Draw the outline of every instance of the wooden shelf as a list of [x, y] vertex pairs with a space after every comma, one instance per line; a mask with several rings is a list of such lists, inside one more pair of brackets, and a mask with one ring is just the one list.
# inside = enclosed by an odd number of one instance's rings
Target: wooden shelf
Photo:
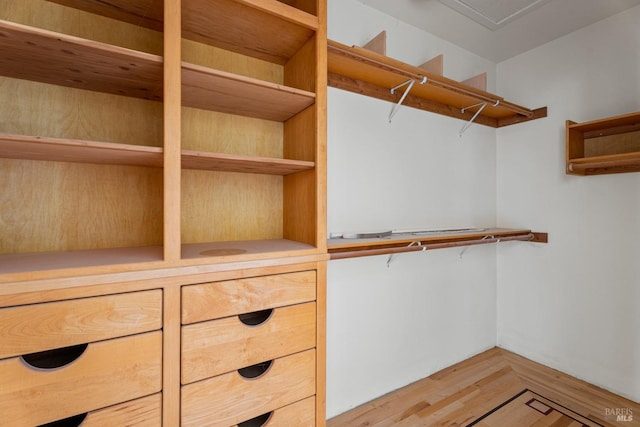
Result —
[[[360, 47], [352, 47], [328, 40], [328, 80], [329, 86], [393, 102], [399, 101], [404, 89], [400, 89], [396, 94], [391, 94], [390, 89], [411, 79], [416, 82], [403, 104], [412, 107], [464, 120], [471, 120], [478, 108], [472, 108], [463, 113], [461, 109], [480, 103], [488, 103], [473, 122], [493, 127], [500, 127], [546, 117], [546, 107], [533, 110], [517, 105], [495, 95], [435, 74], [429, 73], [422, 69]], [[424, 77], [428, 80], [421, 84]]]
[[315, 99], [314, 93], [268, 82], [208, 68], [193, 64], [182, 63], [182, 89], [183, 105], [190, 107], [270, 120], [283, 122], [305, 109], [314, 103]]
[[[182, 0], [182, 37], [275, 63], [285, 64], [318, 29], [318, 20], [316, 16], [277, 0]], [[163, 32], [162, 0], [49, 0], [56, 3]]]
[[548, 237], [546, 233], [535, 233], [527, 229], [514, 229], [492, 228], [480, 229], [474, 228], [472, 229], [412, 231], [402, 232], [394, 232], [390, 237], [358, 239], [334, 238], [328, 240], [328, 249], [331, 259], [338, 259], [426, 250], [481, 244], [495, 243], [499, 241], [508, 241], [515, 240], [547, 243]]
[[[163, 148], [114, 143], [9, 134], [0, 134], [0, 158], [7, 158], [27, 160], [55, 161], [83, 163], [153, 167], [163, 167]], [[189, 150], [182, 150], [182, 168], [191, 169], [276, 175], [286, 175], [315, 168], [314, 162], [275, 158], [217, 153]]]
[[252, 255], [268, 254], [272, 255], [276, 252], [296, 252], [299, 256], [301, 251], [308, 251], [316, 253], [313, 246], [298, 242], [284, 239], [268, 239], [266, 240], [252, 240], [238, 241], [197, 243], [185, 244], [182, 245], [182, 259], [195, 259], [211, 257], [224, 257], [241, 256], [245, 258]]
[[636, 172], [640, 172], [640, 112], [639, 112], [587, 122], [579, 123], [566, 121], [566, 173], [577, 175], [591, 175]]
[[0, 20], [0, 72], [3, 76], [126, 96], [156, 101], [162, 100], [162, 57], [146, 53], [40, 29]]
[[138, 263], [161, 262], [163, 258], [161, 246], [151, 246], [147, 247], [113, 248], [69, 251], [4, 254], [0, 254], [0, 275], [52, 270], [69, 269]]
[[0, 158], [8, 158], [28, 160], [60, 161], [67, 162], [105, 164], [156, 167], [161, 167], [163, 162], [163, 148], [123, 144], [33, 136], [6, 134], [0, 134]]
[[[0, 20], [0, 73], [4, 76], [157, 101], [162, 101], [162, 58], [158, 56], [123, 48], [8, 22]], [[182, 82], [183, 102], [185, 106], [283, 122], [314, 103], [315, 99], [314, 93], [183, 62], [182, 67]], [[73, 57], [73, 68], [68, 62]], [[22, 49], [14, 49], [19, 44]]]
[[265, 174], [276, 175], [288, 175], [307, 170], [312, 170], [315, 166], [314, 162], [264, 157], [235, 155], [219, 153], [211, 153], [199, 151], [182, 150], [182, 167], [185, 169], [192, 169], [233, 172]]
[[[0, 254], [0, 276], [5, 275], [30, 272], [120, 265], [125, 264], [154, 263], [161, 263], [163, 259], [162, 246], [149, 246], [147, 247], [127, 247], [51, 252]], [[182, 259], [187, 260], [227, 257], [226, 261], [246, 260], [251, 258], [258, 259], [267, 255], [272, 258], [276, 253], [285, 253], [289, 257], [294, 250], [297, 255], [316, 254], [317, 250], [312, 246], [302, 243], [284, 239], [273, 239], [271, 240], [260, 240], [198, 243], [182, 245]]]

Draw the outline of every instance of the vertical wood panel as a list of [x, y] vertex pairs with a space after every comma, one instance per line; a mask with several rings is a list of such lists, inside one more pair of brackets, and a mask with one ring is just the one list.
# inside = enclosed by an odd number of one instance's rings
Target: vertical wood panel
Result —
[[248, 155], [281, 158], [283, 154], [282, 142], [283, 136], [283, 124], [279, 122], [258, 119], [192, 108], [182, 107], [182, 145], [184, 149], [231, 154]]
[[166, 261], [176, 261], [180, 259], [181, 253], [181, 240], [180, 236], [181, 218], [180, 204], [181, 198], [181, 76], [181, 0], [165, 0], [164, 9], [164, 131], [164, 257]]
[[162, 178], [160, 169], [119, 166], [114, 166], [0, 159], [0, 204], [3, 208], [0, 214], [0, 253], [15, 253], [156, 245], [162, 244]]
[[163, 413], [163, 426], [178, 426], [180, 422], [180, 340], [180, 286], [166, 286], [164, 290], [163, 347], [163, 388], [162, 393], [163, 403], [162, 407]]
[[278, 176], [189, 170], [184, 170], [183, 174], [182, 203], [182, 238], [185, 243], [191, 243], [234, 240], [276, 239], [282, 238], [282, 177]]

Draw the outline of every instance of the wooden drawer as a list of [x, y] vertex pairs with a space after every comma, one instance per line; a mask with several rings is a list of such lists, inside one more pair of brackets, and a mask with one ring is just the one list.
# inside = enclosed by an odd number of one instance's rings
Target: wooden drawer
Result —
[[[5, 420], [11, 420], [14, 426], [33, 426], [87, 412], [155, 393], [161, 391], [162, 371], [162, 331], [157, 331], [89, 344], [79, 357], [63, 366], [50, 369], [36, 368], [27, 364], [25, 360], [32, 360], [28, 356], [11, 358], [0, 361], [0, 413]], [[54, 351], [46, 357], [39, 358], [38, 366], [55, 361], [57, 367], [63, 355], [69, 354], [68, 348], [63, 351]]]
[[146, 291], [21, 306], [0, 309], [0, 359], [10, 357], [97, 341], [155, 330], [162, 328], [162, 290], [157, 290]]
[[181, 400], [182, 427], [221, 426], [227, 427], [272, 411], [311, 396], [315, 394], [315, 382], [316, 364], [315, 349], [306, 351], [274, 360], [265, 372], [258, 377], [248, 379], [243, 377], [240, 372], [236, 371], [187, 385], [182, 387]]
[[246, 421], [240, 424], [241, 427], [306, 427], [311, 427], [315, 426], [315, 397], [310, 397], [274, 411], [267, 413]]
[[60, 426], [105, 427], [112, 427], [116, 426], [121, 427], [157, 427], [162, 425], [162, 404], [161, 393], [152, 395], [95, 411], [67, 418], [62, 420], [58, 420]]
[[315, 347], [316, 343], [316, 302], [312, 302], [253, 313], [183, 326], [182, 331], [182, 383], [184, 384], [231, 371], [267, 360], [271, 360]]
[[256, 277], [186, 286], [182, 287], [182, 323], [187, 324], [278, 307], [316, 300], [316, 271], [307, 271], [291, 273]]

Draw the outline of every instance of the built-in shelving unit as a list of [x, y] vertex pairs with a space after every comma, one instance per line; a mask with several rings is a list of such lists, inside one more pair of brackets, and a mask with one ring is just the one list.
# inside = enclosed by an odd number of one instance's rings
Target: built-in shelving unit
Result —
[[465, 228], [449, 230], [419, 230], [385, 233], [385, 237], [359, 238], [332, 238], [328, 240], [328, 250], [332, 259], [341, 259], [368, 256], [430, 250], [511, 241], [527, 241], [539, 243], [547, 243], [548, 239], [547, 234], [524, 229], [484, 228]]
[[[11, 413], [17, 425], [44, 425], [107, 419], [111, 425], [261, 425], [268, 419], [282, 425], [325, 426], [326, 216], [326, 0], [23, 0], [0, 6], [0, 279], [0, 340], [11, 348], [0, 355], [0, 413]], [[268, 366], [259, 377], [244, 374]], [[118, 380], [105, 389], [106, 375]], [[38, 363], [30, 365], [29, 354], [37, 354]], [[69, 391], [62, 400], [57, 390]]]
[[[324, 144], [324, 93], [324, 63], [319, 64], [318, 55], [327, 45], [315, 35], [320, 27], [315, 1], [237, 0], [182, 0], [181, 60], [177, 62], [159, 55], [6, 20], [0, 21], [0, 76], [37, 83], [33, 88], [49, 96], [49, 85], [144, 100], [142, 109], [155, 112], [140, 121], [165, 127], [165, 137], [148, 135], [145, 142], [132, 135], [110, 138], [108, 130], [94, 140], [77, 136], [81, 131], [67, 131], [67, 123], [0, 128], [0, 159], [27, 163], [31, 183], [46, 175], [38, 170], [73, 169], [75, 173], [54, 182], [70, 202], [68, 208], [92, 203], [85, 198], [96, 197], [97, 222], [114, 223], [82, 235], [82, 207], [75, 217], [65, 215], [64, 231], [52, 231], [47, 222], [58, 223], [63, 212], [51, 213], [47, 196], [39, 196], [45, 212], [38, 216], [28, 202], [18, 207], [16, 194], [5, 205], [9, 240], [31, 242], [0, 247], [0, 259], [11, 256], [20, 268], [11, 267], [11, 272], [74, 267], [79, 261], [64, 258], [86, 257], [82, 265], [91, 266], [95, 251], [106, 250], [115, 264], [163, 260], [129, 255], [133, 246], [156, 257], [158, 245], [165, 247], [164, 260], [171, 251], [184, 260], [237, 260], [262, 254], [265, 258], [286, 251], [322, 252], [325, 244], [323, 204]], [[162, 0], [56, 0], [51, 2], [155, 31], [165, 31]], [[104, 169], [104, 180], [116, 182], [136, 173], [152, 187], [147, 200], [131, 199], [131, 183], [103, 195], [98, 187], [92, 195], [69, 194], [62, 186], [86, 173], [73, 166], [56, 166], [62, 164], [95, 164]], [[166, 106], [175, 105], [176, 98], [165, 99], [166, 72], [178, 69], [181, 114], [170, 113]], [[177, 183], [162, 176], [162, 170], [180, 170], [181, 192], [167, 187]], [[79, 123], [90, 111], [73, 111], [72, 128], [92, 125]], [[42, 235], [71, 232], [77, 235], [74, 242]], [[124, 231], [122, 223], [141, 221], [136, 232]], [[12, 187], [28, 185], [13, 173]], [[210, 250], [190, 250], [191, 245], [210, 244]], [[166, 206], [179, 206], [178, 222]], [[27, 107], [37, 124], [37, 106]], [[154, 215], [153, 225], [146, 224], [145, 215]], [[126, 213], [126, 207], [134, 205], [137, 213]], [[231, 243], [235, 250], [216, 250]], [[65, 102], [56, 95], [51, 104]], [[113, 256], [122, 247], [123, 257]], [[25, 97], [36, 103], [37, 95]], [[16, 171], [22, 167], [11, 162]]]
[[408, 81], [415, 81], [409, 93], [403, 101], [404, 105], [468, 121], [472, 119], [476, 123], [493, 127], [500, 127], [537, 119], [547, 116], [547, 107], [531, 110], [508, 101], [503, 98], [481, 90], [466, 84], [458, 82], [367, 49], [355, 46], [348, 46], [335, 41], [328, 40], [328, 82], [329, 86], [396, 103], [400, 101], [403, 94], [403, 88], [392, 93], [391, 89]]
[[566, 173], [576, 175], [593, 175], [632, 172], [640, 172], [640, 112], [580, 123], [566, 121]]

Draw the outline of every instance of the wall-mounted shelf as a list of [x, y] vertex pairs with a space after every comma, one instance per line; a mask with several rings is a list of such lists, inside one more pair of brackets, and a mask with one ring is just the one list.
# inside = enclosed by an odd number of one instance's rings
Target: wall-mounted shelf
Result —
[[576, 175], [591, 175], [633, 172], [640, 172], [640, 112], [632, 113], [588, 122], [578, 123], [571, 121], [566, 121], [566, 173]]
[[[546, 117], [547, 113], [546, 106], [533, 110], [514, 104], [500, 97], [473, 87], [426, 71], [419, 67], [413, 66], [369, 50], [355, 46], [349, 46], [330, 40], [328, 40], [328, 84], [333, 87], [393, 102], [399, 102], [403, 91], [393, 93], [389, 90], [411, 79], [416, 82], [403, 102], [404, 105], [468, 121], [474, 118], [474, 122], [495, 128]], [[480, 114], [473, 118], [479, 108], [468, 108], [479, 103], [486, 103]], [[426, 78], [426, 82], [419, 84]]]
[[474, 228], [470, 229], [442, 230], [434, 230], [395, 232], [390, 236], [379, 238], [351, 239], [339, 238], [332, 238], [328, 240], [328, 250], [331, 259], [339, 259], [429, 250], [510, 241], [527, 241], [539, 243], [547, 243], [548, 239], [547, 233], [533, 232], [527, 229], [486, 228], [486, 229]]

